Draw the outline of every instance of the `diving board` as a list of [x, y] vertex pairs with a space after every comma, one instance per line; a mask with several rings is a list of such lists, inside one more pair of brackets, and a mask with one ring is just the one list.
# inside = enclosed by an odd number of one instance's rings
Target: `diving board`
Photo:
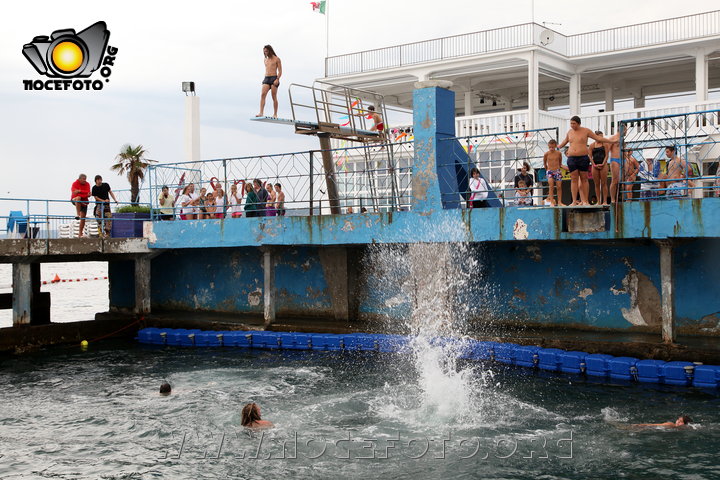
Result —
[[380, 138], [380, 132], [362, 129], [357, 129], [328, 122], [314, 122], [273, 117], [264, 116], [262, 117], [253, 117], [249, 120], [267, 123], [290, 125], [295, 126], [295, 133], [308, 135], [329, 134], [335, 138], [359, 141], [367, 141]]

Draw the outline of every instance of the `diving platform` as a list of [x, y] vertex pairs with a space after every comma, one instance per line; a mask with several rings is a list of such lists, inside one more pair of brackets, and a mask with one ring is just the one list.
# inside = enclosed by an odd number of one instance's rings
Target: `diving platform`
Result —
[[249, 120], [259, 122], [276, 124], [291, 125], [295, 127], [295, 133], [307, 135], [330, 134], [332, 138], [355, 141], [370, 141], [380, 139], [380, 132], [353, 128], [335, 123], [327, 122], [315, 122], [264, 116], [265, 117], [253, 117]]

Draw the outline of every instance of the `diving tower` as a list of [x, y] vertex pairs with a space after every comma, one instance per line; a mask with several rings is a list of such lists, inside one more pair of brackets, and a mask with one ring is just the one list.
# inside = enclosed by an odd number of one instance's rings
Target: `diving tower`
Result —
[[[291, 84], [289, 88], [289, 96], [292, 114], [292, 119], [269, 117], [252, 117], [252, 121], [293, 126], [296, 134], [317, 136], [319, 140], [331, 214], [341, 214], [338, 186], [332, 150], [331, 140], [355, 142], [362, 145], [383, 144], [387, 142], [385, 131], [379, 130], [368, 114], [371, 105], [386, 123], [387, 115], [384, 97], [376, 92], [353, 88], [322, 81], [315, 81], [311, 86], [296, 84]], [[363, 148], [370, 191], [376, 191], [375, 182], [371, 169], [370, 148]], [[393, 191], [398, 192], [394, 172], [394, 165], [392, 149], [386, 148], [387, 161], [393, 181]], [[393, 210], [398, 203], [393, 192]], [[373, 194], [373, 203], [377, 203], [377, 198]]]

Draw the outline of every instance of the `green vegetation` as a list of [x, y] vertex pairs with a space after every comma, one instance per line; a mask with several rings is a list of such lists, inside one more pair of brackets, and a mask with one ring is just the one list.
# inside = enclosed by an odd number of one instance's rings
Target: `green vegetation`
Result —
[[116, 213], [150, 213], [150, 207], [143, 205], [126, 205], [116, 209]]

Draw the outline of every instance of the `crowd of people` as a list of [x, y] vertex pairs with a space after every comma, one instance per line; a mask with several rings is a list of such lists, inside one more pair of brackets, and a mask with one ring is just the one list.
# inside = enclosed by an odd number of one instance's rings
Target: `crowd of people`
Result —
[[[665, 146], [665, 166], [661, 169], [661, 160], [645, 158], [638, 152], [628, 149], [620, 151], [619, 133], [604, 138], [602, 131], [594, 131], [581, 126], [581, 119], [575, 115], [570, 122], [570, 129], [561, 144], [554, 140], [548, 142], [548, 149], [542, 158], [548, 185], [548, 194], [540, 203], [553, 206], [585, 206], [593, 204], [603, 206], [620, 201], [628, 201], [635, 198], [634, 186], [639, 184], [638, 199], [647, 200], [662, 197], [671, 198], [686, 197], [693, 183], [689, 176], [689, 167], [686, 161], [678, 155], [675, 146]], [[530, 165], [524, 162], [515, 177], [512, 193], [503, 192], [502, 197], [512, 205], [527, 206], [534, 204], [531, 192], [535, 181], [530, 173]], [[477, 168], [470, 171], [468, 207], [475, 208], [487, 206], [487, 197], [490, 189]], [[570, 174], [570, 203], [562, 203], [562, 186], [564, 170]], [[594, 196], [590, 197], [590, 180], [594, 185]], [[567, 158], [565, 164], [561, 151], [565, 146]], [[612, 180], [608, 186], [608, 175]]]
[[[259, 178], [249, 182], [238, 182], [231, 185], [229, 195], [226, 195], [223, 189], [214, 185], [211, 192], [203, 187], [197, 193], [194, 182], [187, 184], [177, 198], [170, 193], [167, 186], [163, 187], [158, 198], [158, 202], [160, 218], [164, 220], [173, 220], [177, 213], [182, 220], [235, 218], [243, 216], [250, 217], [281, 216], [286, 215], [285, 200], [285, 194], [280, 183], [262, 182]], [[239, 183], [241, 190], [237, 189]]]

